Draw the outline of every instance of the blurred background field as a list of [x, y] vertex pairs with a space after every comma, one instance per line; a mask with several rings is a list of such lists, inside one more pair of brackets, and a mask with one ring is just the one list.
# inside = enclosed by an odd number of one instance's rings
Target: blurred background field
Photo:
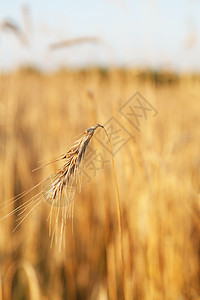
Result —
[[[135, 91], [139, 91], [157, 110], [158, 114], [143, 121], [141, 130], [117, 153], [115, 157], [120, 196], [123, 213], [123, 244], [125, 256], [125, 279], [127, 299], [199, 299], [200, 288], [199, 279], [199, 249], [200, 245], [199, 230], [199, 215], [200, 211], [199, 186], [200, 161], [199, 154], [199, 92], [199, 84], [200, 80], [198, 76], [178, 76], [174, 82], [169, 81], [169, 73], [157, 74], [156, 79], [154, 73], [118, 69], [109, 71], [94, 69], [82, 71], [63, 71], [48, 75], [26, 69], [7, 75], [2, 75], [0, 84], [1, 112], [0, 124], [1, 154], [0, 159], [1, 203], [34, 185], [55, 170], [48, 168], [32, 173], [39, 160], [50, 157], [56, 151], [60, 154], [69, 148], [75, 137], [85, 129], [97, 122], [104, 124], [113, 115], [129, 132], [133, 132], [133, 126], [117, 112], [120, 107]], [[60, 253], [55, 247], [50, 250], [50, 239], [48, 235], [48, 220], [49, 204], [45, 203], [33, 211], [16, 232], [12, 233], [16, 217], [10, 217], [0, 223], [1, 277], [4, 299], [118, 299], [122, 299], [122, 281], [114, 185], [109, 154], [94, 139], [90, 146], [99, 149], [109, 162], [95, 174], [91, 173], [91, 182], [83, 182], [82, 190], [75, 200], [74, 231], [72, 236], [71, 220], [67, 222], [66, 249]], [[7, 212], [3, 209], [1, 216]]]
[[[0, 254], [0, 299], [35, 300], [108, 300], [123, 299], [123, 279], [114, 181], [110, 153], [106, 150], [107, 143], [100, 129], [95, 134], [87, 151], [82, 176], [82, 186], [75, 199], [74, 220], [67, 220], [65, 249], [59, 252], [57, 246], [50, 247], [48, 215], [51, 207], [46, 201], [31, 212], [21, 225], [13, 232], [19, 222], [17, 214], [3, 218], [38, 192], [39, 188], [14, 202], [9, 200], [40, 182], [58, 169], [59, 164], [52, 164], [33, 172], [35, 168], [48, 161], [56, 154], [65, 153], [72, 145], [78, 135], [96, 123], [103, 124], [108, 129], [113, 147], [122, 213], [124, 261], [124, 287], [126, 300], [200, 300], [200, 118], [200, 81], [199, 50], [200, 10], [198, 1], [184, 2], [162, 1], [97, 1], [95, 5], [89, 0], [85, 2], [76, 1], [70, 4], [66, 1], [48, 2], [28, 1], [28, 5], [23, 5], [20, 16], [19, 1], [13, 2], [9, 0], [0, 6]], [[140, 109], [137, 96], [147, 110]]]

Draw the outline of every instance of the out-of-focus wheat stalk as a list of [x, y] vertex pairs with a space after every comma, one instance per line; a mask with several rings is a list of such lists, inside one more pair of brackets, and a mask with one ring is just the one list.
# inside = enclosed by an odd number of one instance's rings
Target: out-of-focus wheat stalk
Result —
[[115, 183], [116, 199], [117, 208], [118, 218], [119, 231], [120, 245], [121, 256], [122, 266], [122, 270], [123, 288], [123, 298], [124, 300], [126, 299], [125, 284], [125, 269], [124, 258], [123, 243], [123, 239], [122, 224], [121, 207], [119, 197], [119, 191], [118, 186], [116, 173], [115, 168], [114, 160], [112, 146], [109, 136], [105, 128], [106, 127], [102, 127], [105, 133], [108, 140], [110, 150], [112, 159], [112, 164], [114, 180]]
[[69, 39], [54, 43], [52, 43], [49, 47], [50, 50], [55, 50], [71, 46], [79, 44], [88, 43], [96, 43], [100, 41], [98, 38], [94, 37], [79, 37], [81, 38], [77, 38]]
[[11, 31], [18, 39], [19, 40], [21, 44], [26, 45], [27, 43], [27, 39], [22, 31], [17, 24], [16, 25], [13, 21], [7, 20], [5, 21], [3, 21], [0, 25], [0, 35], [2, 31], [7, 30]]
[[32, 30], [32, 25], [30, 11], [28, 6], [26, 5], [22, 5], [21, 9], [23, 22], [24, 26], [24, 30], [28, 36], [28, 33], [29, 35]]
[[4, 299], [3, 298], [2, 289], [2, 280], [1, 267], [0, 270], [0, 300]]
[[[30, 300], [39, 300], [41, 299], [41, 295], [39, 285], [37, 274], [34, 267], [26, 260], [22, 260], [18, 262], [19, 263], [14, 262], [10, 265], [6, 272], [4, 276], [4, 299], [11, 299], [16, 298], [13, 296], [16, 296], [13, 290], [13, 286], [17, 286], [15, 282], [17, 282], [19, 285], [21, 280], [20, 276], [18, 276], [19, 272], [23, 272], [25, 276], [26, 280], [25, 279], [26, 287], [26, 291], [28, 295]], [[0, 300], [2, 299], [1, 297], [0, 296]]]

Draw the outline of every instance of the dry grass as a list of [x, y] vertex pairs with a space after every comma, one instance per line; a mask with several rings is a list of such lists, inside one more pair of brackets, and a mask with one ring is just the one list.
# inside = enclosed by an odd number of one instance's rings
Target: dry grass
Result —
[[[118, 178], [120, 198], [122, 206], [125, 292], [128, 299], [200, 299], [199, 271], [200, 225], [199, 220], [200, 210], [199, 193], [200, 175], [199, 140], [199, 92], [199, 77], [184, 76], [166, 84], [164, 78], [158, 85], [149, 77], [145, 77], [136, 72], [112, 70], [108, 72], [91, 70], [80, 72], [61, 72], [50, 75], [43, 75], [37, 72], [23, 71], [0, 77], [0, 161], [1, 203], [32, 187], [58, 170], [59, 162], [32, 173], [41, 158], [52, 156], [52, 152], [61, 153], [67, 149], [74, 137], [85, 128], [97, 122], [103, 124], [113, 115], [134, 137], [115, 156], [116, 170]], [[90, 146], [98, 149], [107, 163], [98, 168], [96, 175], [93, 169], [84, 166], [91, 177], [90, 183], [83, 177], [82, 192], [77, 196], [74, 218], [74, 234], [71, 222], [66, 222], [66, 249], [60, 253], [54, 248], [49, 249], [50, 239], [48, 235], [48, 217], [50, 206], [46, 201], [35, 209], [13, 234], [17, 218], [15, 214], [0, 222], [0, 267], [4, 299], [27, 299], [29, 294], [32, 299], [122, 299], [122, 275], [121, 271], [119, 234], [110, 156], [95, 137]], [[142, 128], [138, 134], [134, 127], [119, 113], [119, 109], [137, 90], [158, 110], [158, 115], [142, 121]], [[1, 217], [25, 203], [30, 197], [26, 195], [1, 212]]]

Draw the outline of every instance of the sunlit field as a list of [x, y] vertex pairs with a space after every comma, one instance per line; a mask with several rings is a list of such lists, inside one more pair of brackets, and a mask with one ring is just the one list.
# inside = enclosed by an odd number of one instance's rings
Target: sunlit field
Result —
[[67, 219], [65, 235], [65, 247], [59, 248], [49, 235], [49, 212], [52, 206], [45, 200], [29, 214], [14, 232], [20, 216], [14, 214], [0, 221], [0, 299], [83, 300], [108, 300], [123, 299], [123, 288], [125, 293], [125, 299], [152, 300], [162, 299], [171, 300], [200, 299], [200, 149], [199, 145], [200, 137], [200, 77], [192, 75], [174, 75], [169, 72], [157, 73], [132, 70], [107, 70], [91, 69], [79, 71], [61, 71], [50, 74], [44, 74], [32, 69], [25, 69], [8, 74], [1, 74], [0, 81], [0, 202], [5, 204], [0, 207], [0, 219], [40, 191], [40, 187], [14, 202], [5, 202], [34, 186], [56, 171], [63, 163], [49, 165], [33, 172], [32, 170], [49, 161], [53, 156], [65, 153], [84, 130], [98, 123], [106, 126], [113, 148], [122, 214], [124, 266], [121, 257], [115, 187], [110, 154], [107, 142], [101, 128], [96, 132], [86, 152], [84, 164], [80, 177], [82, 184], [78, 186], [74, 202], [74, 217]]

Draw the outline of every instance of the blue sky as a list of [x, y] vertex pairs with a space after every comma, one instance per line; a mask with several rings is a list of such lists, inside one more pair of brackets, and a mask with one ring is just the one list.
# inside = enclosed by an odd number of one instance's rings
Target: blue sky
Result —
[[[48, 1], [30, 0], [25, 2], [17, 0], [0, 0], [0, 20], [12, 20], [25, 31], [21, 8], [24, 4], [30, 9], [31, 29], [28, 33], [28, 45], [22, 46], [12, 32], [6, 31], [0, 32], [0, 69], [11, 69], [23, 64], [35, 65], [47, 70], [51, 70], [62, 66], [109, 65], [117, 65], [131, 67], [169, 68], [181, 71], [194, 70], [200, 71], [200, 0], [179, 0], [175, 1], [169, 0], [139, 0], [135, 1], [121, 0], [78, 0], [70, 1], [64, 0]], [[48, 49], [51, 43], [82, 36], [94, 36], [100, 39], [99, 43], [81, 45], [57, 50], [53, 52]]]

